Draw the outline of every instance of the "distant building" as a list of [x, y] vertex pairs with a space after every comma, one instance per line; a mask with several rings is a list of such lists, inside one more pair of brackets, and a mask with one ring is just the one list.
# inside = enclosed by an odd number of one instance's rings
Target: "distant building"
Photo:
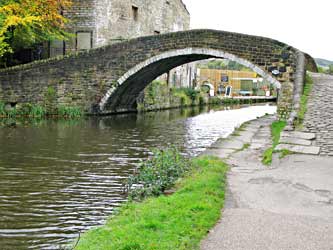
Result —
[[200, 87], [207, 86], [214, 95], [225, 95], [227, 88], [231, 86], [231, 91], [230, 95], [234, 96], [243, 95], [266, 95], [269, 90], [271, 89], [269, 84], [264, 79], [257, 75], [257, 73], [249, 71], [221, 70], [215, 69], [198, 69], [196, 81], [197, 81], [197, 86]]
[[[74, 34], [74, 37], [68, 41], [58, 41], [50, 42], [44, 52], [44, 57], [52, 57], [78, 51], [85, 50], [102, 46], [141, 36], [154, 35], [170, 32], [180, 31], [189, 29], [190, 23], [190, 15], [184, 4], [181, 0], [72, 0], [73, 2], [71, 9], [63, 11], [64, 16], [71, 20], [68, 26], [68, 31]], [[190, 86], [194, 78], [195, 69], [193, 64], [187, 64], [171, 71], [168, 78], [169, 82], [174, 86]], [[163, 79], [168, 79], [165, 75]]]

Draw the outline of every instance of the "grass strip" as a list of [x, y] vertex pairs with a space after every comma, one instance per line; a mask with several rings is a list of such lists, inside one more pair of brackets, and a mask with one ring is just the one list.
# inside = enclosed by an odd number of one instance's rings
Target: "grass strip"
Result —
[[209, 156], [205, 156], [193, 159], [193, 169], [190, 175], [180, 180], [176, 186], [177, 191], [173, 195], [149, 198], [140, 203], [134, 202], [130, 202], [124, 205], [115, 216], [109, 219], [105, 226], [91, 230], [83, 235], [78, 245], [75, 250], [91, 250], [96, 249], [111, 250], [182, 250], [199, 249], [200, 241], [206, 236], [208, 231], [213, 227], [220, 217], [220, 212], [224, 202], [226, 173], [229, 167], [218, 158]]
[[265, 165], [271, 165], [272, 161], [272, 157], [274, 150], [279, 143], [280, 139], [281, 132], [282, 132], [286, 125], [286, 122], [284, 121], [276, 121], [271, 124], [272, 141], [272, 147], [266, 150], [263, 155], [262, 163]]
[[295, 128], [299, 130], [302, 129], [305, 116], [305, 115], [307, 111], [307, 107], [308, 99], [313, 87], [313, 80], [310, 75], [307, 74], [306, 77], [305, 82], [303, 95], [301, 96], [300, 105], [300, 109], [294, 123]]

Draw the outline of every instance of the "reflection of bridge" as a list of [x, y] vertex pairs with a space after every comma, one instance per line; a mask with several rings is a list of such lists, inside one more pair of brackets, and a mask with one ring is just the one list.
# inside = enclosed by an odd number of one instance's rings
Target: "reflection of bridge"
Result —
[[138, 94], [153, 80], [160, 75], [177, 66], [194, 61], [211, 58], [223, 58], [235, 61], [253, 70], [281, 90], [278, 101], [279, 113], [282, 117], [287, 117], [294, 106], [297, 110], [299, 95], [302, 90], [305, 68], [316, 71], [316, 66], [312, 58], [294, 48], [275, 40], [267, 38], [213, 30], [192, 30], [188, 31], [139, 38], [73, 55], [58, 59], [52, 59], [12, 68], [0, 71], [0, 100], [13, 103], [41, 103], [51, 87], [55, 90], [55, 104], [76, 105], [83, 106], [88, 113], [107, 113], [129, 111], [134, 110]]

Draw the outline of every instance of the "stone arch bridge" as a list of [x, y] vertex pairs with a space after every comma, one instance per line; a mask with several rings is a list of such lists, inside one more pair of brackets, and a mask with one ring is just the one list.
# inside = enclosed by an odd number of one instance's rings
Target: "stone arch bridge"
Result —
[[45, 99], [51, 101], [56, 105], [81, 106], [87, 113], [98, 114], [106, 114], [119, 112], [134, 111], [137, 95], [155, 78], [177, 66], [194, 61], [211, 58], [223, 58], [232, 60], [250, 68], [279, 88], [278, 111], [281, 118], [294, 117], [299, 105], [299, 97], [303, 90], [304, 75], [306, 70], [317, 71], [314, 60], [308, 55], [292, 47], [278, 41], [267, 38], [214, 30], [191, 30], [138, 38], [119, 43], [64, 57], [45, 60], [6, 69], [0, 71], [0, 101], [14, 105], [24, 103], [45, 103]]

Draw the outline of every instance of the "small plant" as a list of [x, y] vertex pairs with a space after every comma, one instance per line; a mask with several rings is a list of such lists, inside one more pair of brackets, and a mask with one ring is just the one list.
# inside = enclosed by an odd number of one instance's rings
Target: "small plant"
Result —
[[5, 105], [3, 102], [0, 102], [0, 116], [6, 116]]
[[44, 94], [44, 105], [46, 109], [48, 114], [52, 114], [55, 113], [56, 105], [57, 93], [54, 87], [53, 86], [49, 86]]
[[186, 172], [191, 169], [191, 163], [185, 158], [181, 155], [177, 149], [171, 148], [172, 149], [160, 150], [155, 150], [152, 157], [148, 161], [141, 162], [137, 170], [137, 173], [129, 177], [125, 185], [125, 189], [130, 199], [134, 199], [141, 200], [147, 197], [160, 195], [166, 190], [171, 188], [179, 178], [184, 176]]
[[183, 90], [185, 89], [179, 88], [174, 88], [171, 90], [171, 94], [175, 97], [179, 98], [181, 106], [183, 107], [187, 106], [191, 106], [193, 102], [189, 97]]
[[34, 117], [35, 118], [40, 118], [45, 117], [47, 113], [45, 108], [39, 105], [33, 105], [30, 112], [30, 116]]
[[277, 145], [279, 144], [281, 132], [282, 132], [286, 125], [286, 122], [284, 121], [276, 121], [271, 124], [272, 141], [272, 147], [268, 149], [263, 153], [263, 157], [262, 162], [264, 165], [269, 165], [272, 163], [272, 159], [273, 153]]
[[312, 90], [313, 84], [313, 79], [307, 73], [306, 77], [303, 95], [301, 97], [300, 105], [300, 109], [296, 118], [294, 122], [294, 126], [298, 129], [300, 129], [302, 128], [306, 112], [307, 112], [307, 105], [309, 96]]
[[272, 158], [273, 152], [273, 148], [270, 148], [266, 150], [265, 151], [263, 154], [263, 156], [262, 163], [267, 166], [272, 164]]
[[294, 154], [295, 153], [291, 151], [286, 149], [283, 149], [278, 152], [280, 153], [279, 158], [282, 159], [286, 157], [286, 156]]
[[221, 98], [217, 97], [210, 97], [209, 102], [209, 104], [216, 105], [221, 105], [223, 103]]
[[71, 107], [63, 106], [59, 106], [58, 109], [58, 115], [65, 118], [69, 118], [71, 119], [75, 118], [79, 118], [83, 116], [83, 112], [81, 108], [77, 107]]

